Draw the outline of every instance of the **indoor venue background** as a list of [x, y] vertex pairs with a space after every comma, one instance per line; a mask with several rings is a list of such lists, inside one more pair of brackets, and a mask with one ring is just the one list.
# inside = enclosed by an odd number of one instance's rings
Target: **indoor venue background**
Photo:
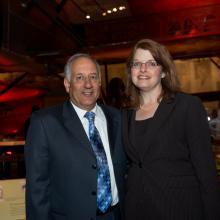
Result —
[[199, 96], [202, 100], [207, 111], [207, 118], [215, 122], [212, 128], [213, 147], [216, 158], [216, 164], [220, 172], [220, 126], [217, 122], [220, 98], [220, 0], [214, 0], [126, 0], [119, 0], [115, 1], [107, 0], [1, 0], [0, 5], [0, 137], [0, 178], [5, 179], [25, 177], [25, 172], [23, 160], [23, 146], [25, 141], [26, 125], [33, 110], [57, 104], [67, 98], [63, 85], [63, 68], [68, 57], [77, 52], [84, 52], [89, 53], [96, 58], [101, 65], [102, 73], [102, 97], [104, 101], [107, 94], [109, 81], [115, 77], [121, 78], [126, 86], [126, 60], [132, 47], [137, 40], [144, 38], [150, 38], [167, 46], [175, 61], [183, 91]]

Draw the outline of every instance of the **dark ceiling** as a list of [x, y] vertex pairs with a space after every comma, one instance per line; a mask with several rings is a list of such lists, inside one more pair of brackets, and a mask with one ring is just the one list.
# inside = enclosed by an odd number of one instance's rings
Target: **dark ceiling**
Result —
[[[183, 58], [213, 56], [218, 59], [210, 58], [219, 67], [220, 47], [220, 0], [116, 0], [0, 0], [0, 119], [1, 123], [0, 130], [0, 139], [3, 134], [14, 136], [22, 131], [24, 122], [30, 114], [32, 105], [45, 106], [52, 105], [67, 97], [63, 87], [63, 79], [60, 75], [63, 71], [64, 64], [69, 56], [76, 52], [87, 52], [94, 56], [99, 62], [104, 64], [122, 62], [126, 60], [134, 42], [142, 38], [150, 38], [165, 44], [175, 58]], [[90, 19], [86, 19], [86, 15], [90, 15]], [[109, 77], [104, 77], [107, 83]], [[212, 97], [217, 100], [215, 93]], [[210, 97], [210, 93], [203, 95]], [[111, 9], [111, 13], [106, 12]]]
[[[1, 29], [0, 73], [6, 72], [25, 71], [40, 73], [45, 71], [56, 72], [62, 71], [63, 66], [67, 58], [74, 53], [80, 51], [89, 52], [101, 62], [108, 63], [125, 61], [130, 49], [134, 42], [142, 38], [151, 38], [167, 45], [174, 57], [192, 57], [220, 55], [220, 4], [219, 0], [147, 0], [119, 0], [115, 1], [109, 0], [1, 0]], [[111, 9], [111, 14], [101, 15]], [[125, 6], [124, 10], [119, 10], [119, 6]], [[86, 15], [90, 15], [90, 19], [85, 18]]]

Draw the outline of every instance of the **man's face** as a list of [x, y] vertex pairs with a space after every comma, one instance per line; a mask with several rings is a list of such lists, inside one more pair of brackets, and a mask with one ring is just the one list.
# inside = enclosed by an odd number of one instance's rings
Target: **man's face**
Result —
[[71, 68], [71, 74], [70, 79], [69, 81], [66, 77], [64, 80], [64, 85], [66, 90], [69, 95], [72, 102], [77, 106], [82, 109], [89, 111], [94, 107], [99, 96], [101, 83], [96, 66], [94, 62], [88, 58], [84, 57], [80, 57], [73, 62]]

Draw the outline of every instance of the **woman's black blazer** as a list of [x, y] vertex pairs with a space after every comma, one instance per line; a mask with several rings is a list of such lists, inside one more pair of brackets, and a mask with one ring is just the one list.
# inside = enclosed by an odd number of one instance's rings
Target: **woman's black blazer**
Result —
[[215, 166], [212, 149], [210, 141], [210, 133], [207, 120], [207, 116], [200, 100], [196, 97], [182, 93], [177, 93], [174, 99], [162, 100], [143, 137], [144, 148], [138, 150], [139, 146], [134, 146], [135, 132], [135, 110], [127, 110], [123, 111], [123, 140], [127, 155], [131, 162], [127, 181], [126, 210], [127, 220], [187, 220], [220, 220], [220, 188]]

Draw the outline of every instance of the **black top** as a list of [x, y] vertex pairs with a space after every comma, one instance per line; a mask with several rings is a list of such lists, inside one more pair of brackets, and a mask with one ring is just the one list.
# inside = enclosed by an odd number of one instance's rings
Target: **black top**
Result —
[[146, 147], [145, 142], [147, 130], [149, 129], [150, 121], [152, 121], [152, 118], [147, 118], [149, 119], [141, 120], [135, 120], [134, 127], [134, 134], [136, 134], [132, 136], [131, 141], [133, 145], [136, 149], [137, 152], [141, 153], [143, 152], [145, 147]]

